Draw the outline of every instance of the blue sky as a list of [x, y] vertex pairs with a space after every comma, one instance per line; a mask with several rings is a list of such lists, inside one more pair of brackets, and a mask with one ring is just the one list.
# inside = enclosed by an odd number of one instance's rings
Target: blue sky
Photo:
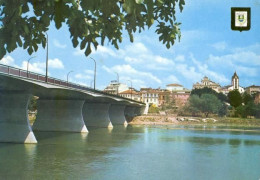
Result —
[[[120, 82], [130, 85], [129, 80], [131, 80], [134, 88], [139, 89], [140, 87], [165, 88], [167, 84], [173, 83], [177, 83], [181, 84], [185, 87], [191, 89], [193, 83], [200, 81], [202, 77], [206, 75], [212, 80], [223, 86], [230, 85], [232, 76], [235, 70], [240, 78], [240, 86], [245, 87], [253, 84], [260, 85], [260, 0], [251, 0], [247, 1], [243, 0], [188, 0], [182, 13], [177, 13], [177, 21], [182, 23], [181, 27], [182, 35], [180, 42], [176, 42], [174, 46], [168, 49], [159, 41], [157, 35], [152, 28], [141, 33], [135, 34], [135, 39], [134, 43], [130, 43], [127, 33], [123, 34], [123, 42], [120, 46], [120, 50], [116, 50], [112, 45], [99, 46], [97, 51], [93, 52], [90, 56], [97, 60], [97, 76], [96, 87], [102, 90], [108, 85], [110, 81], [117, 79], [117, 72], [120, 78]], [[53, 77], [66, 80], [67, 73], [72, 70], [74, 71], [70, 75], [70, 81], [88, 86], [90, 86], [93, 79], [94, 62], [89, 57], [85, 57], [83, 51], [73, 48], [67, 27], [63, 25], [61, 29], [57, 31], [52, 24], [48, 32], [49, 38], [49, 74]], [[236, 31], [232, 31], [230, 27], [230, 21], [231, 7], [251, 7], [251, 30], [242, 32]], [[26, 69], [27, 61], [30, 57], [24, 49], [16, 49], [15, 51], [5, 56], [1, 62], [9, 65]], [[30, 70], [39, 73], [45, 74], [45, 50], [42, 48], [31, 56], [38, 56], [30, 61]]]

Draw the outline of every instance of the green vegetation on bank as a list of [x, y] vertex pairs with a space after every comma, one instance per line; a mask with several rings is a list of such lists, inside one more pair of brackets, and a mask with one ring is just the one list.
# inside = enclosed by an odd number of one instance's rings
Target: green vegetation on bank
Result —
[[179, 109], [178, 115], [187, 116], [191, 116], [206, 117], [219, 115], [217, 116], [222, 117], [226, 116], [229, 117], [237, 117], [242, 118], [251, 117], [260, 118], [260, 104], [256, 104], [254, 101], [254, 95], [247, 94], [246, 92], [241, 95], [237, 90], [230, 91], [226, 97], [223, 93], [218, 93], [213, 90], [209, 88], [205, 88], [199, 89], [192, 90], [191, 95], [188, 101], [184, 107]]

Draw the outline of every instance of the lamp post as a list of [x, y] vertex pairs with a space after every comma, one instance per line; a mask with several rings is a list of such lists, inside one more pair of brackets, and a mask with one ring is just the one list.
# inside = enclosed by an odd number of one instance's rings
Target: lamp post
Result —
[[73, 71], [69, 71], [67, 74], [67, 87], [68, 85], [69, 80], [68, 82], [69, 79], [68, 78], [70, 73], [74, 72]]
[[26, 61], [28, 61], [27, 66], [27, 79], [29, 77], [28, 74], [29, 66], [29, 62], [31, 59], [37, 57], [35, 56], [31, 57]]
[[116, 72], [115, 72], [117, 76], [117, 94], [118, 96], [119, 84], [119, 74]]
[[48, 83], [48, 35], [46, 31], [46, 78], [45, 82]]
[[96, 87], [96, 60], [94, 58], [90, 57], [94, 62], [95, 65], [94, 70], [94, 91]]
[[131, 84], [131, 101], [132, 99], [132, 88], [133, 90], [132, 85], [132, 81], [130, 80], [126, 80], [129, 81]]

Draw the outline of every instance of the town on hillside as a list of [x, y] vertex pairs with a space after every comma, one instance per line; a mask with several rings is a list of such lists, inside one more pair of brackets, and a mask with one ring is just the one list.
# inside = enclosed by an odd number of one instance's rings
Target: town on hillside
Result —
[[235, 71], [234, 74], [231, 78], [231, 84], [226, 86], [220, 86], [220, 84], [212, 81], [206, 76], [199, 82], [193, 84], [192, 90], [186, 89], [183, 85], [174, 83], [166, 85], [166, 89], [156, 88], [158, 89], [148, 88], [141, 88], [139, 91], [134, 88], [128, 86], [115, 80], [110, 83], [104, 90], [104, 92], [112, 94], [116, 94], [120, 96], [138, 101], [157, 107], [161, 107], [168, 101], [174, 101], [174, 106], [177, 108], [184, 106], [187, 102], [191, 94], [191, 91], [196, 89], [210, 88], [211, 89], [218, 93], [221, 93], [227, 96], [230, 91], [237, 90], [241, 94], [246, 93], [250, 95], [254, 95], [254, 100], [257, 105], [260, 101], [260, 85], [253, 85], [246, 87], [241, 87], [239, 83], [239, 77]]

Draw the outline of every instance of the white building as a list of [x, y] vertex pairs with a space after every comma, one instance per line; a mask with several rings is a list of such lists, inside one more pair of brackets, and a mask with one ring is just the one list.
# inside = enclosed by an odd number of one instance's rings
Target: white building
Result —
[[112, 94], [118, 94], [129, 89], [127, 85], [122, 83], [120, 83], [115, 80], [111, 81], [109, 85], [104, 89], [104, 92]]
[[198, 83], [193, 84], [193, 89], [201, 89], [205, 87], [210, 88], [216, 91], [217, 92], [219, 92], [221, 88], [221, 86], [219, 84], [212, 81], [207, 77], [205, 76], [201, 81], [201, 83], [197, 82]]
[[159, 104], [159, 94], [161, 91], [161, 90], [149, 88], [141, 88], [140, 93], [140, 101], [147, 104], [154, 104], [157, 108]]
[[170, 84], [166, 85], [166, 88], [167, 90], [172, 92], [173, 91], [181, 91], [185, 89], [182, 85], [178, 84]]
[[233, 90], [237, 90], [241, 93], [245, 93], [243, 92], [245, 91], [243, 87], [239, 86], [239, 78], [236, 72], [235, 72], [231, 79], [231, 85], [223, 87], [221, 91], [223, 94], [229, 94], [227, 93]]

